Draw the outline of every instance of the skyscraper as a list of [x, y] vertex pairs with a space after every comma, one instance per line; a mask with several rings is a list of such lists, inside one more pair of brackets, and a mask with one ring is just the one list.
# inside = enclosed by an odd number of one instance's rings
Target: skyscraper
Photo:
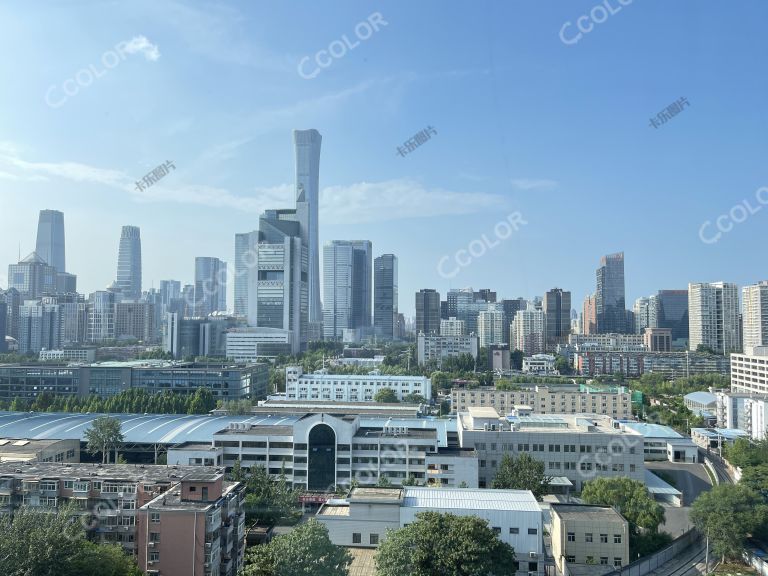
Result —
[[394, 254], [384, 254], [374, 260], [374, 329], [376, 336], [385, 340], [394, 340], [399, 334], [398, 316], [398, 281], [397, 258]]
[[196, 257], [195, 264], [194, 305], [193, 316], [198, 317], [205, 317], [216, 311], [226, 311], [226, 263], [214, 257]]
[[583, 303], [583, 309], [581, 319], [581, 332], [585, 335], [596, 334], [597, 330], [596, 326], [597, 322], [596, 317], [596, 305], [595, 301], [596, 299], [594, 294], [586, 296]]
[[741, 343], [739, 336], [739, 294], [737, 285], [723, 282], [714, 283], [695, 283], [689, 284], [688, 292], [689, 312], [690, 349], [695, 351], [700, 345], [713, 351], [718, 354], [727, 354], [740, 351]]
[[440, 312], [440, 293], [433, 289], [423, 289], [415, 294], [415, 302], [416, 318], [415, 331], [417, 335], [422, 332], [427, 335], [432, 334], [440, 334], [441, 325]]
[[371, 294], [371, 241], [331, 241], [324, 246], [324, 290], [323, 323], [324, 337], [328, 339], [337, 339], [343, 336], [343, 329], [360, 329], [370, 326]]
[[554, 288], [546, 293], [543, 299], [542, 309], [545, 314], [546, 324], [546, 346], [548, 350], [554, 351], [557, 345], [567, 343], [570, 332], [571, 324], [571, 293], [558, 288]]
[[9, 287], [18, 290], [22, 301], [38, 299], [44, 295], [49, 295], [56, 292], [57, 275], [56, 270], [40, 257], [36, 252], [33, 252], [17, 264], [8, 265], [8, 277]]
[[528, 309], [518, 311], [510, 328], [510, 348], [520, 350], [527, 355], [539, 354], [545, 351], [546, 324], [544, 310], [536, 309], [533, 304], [529, 304]]
[[646, 328], [654, 328], [658, 327], [658, 303], [656, 295], [648, 297], [641, 297], [636, 299], [633, 307], [634, 323], [634, 333], [639, 334], [644, 334]]
[[255, 252], [258, 241], [258, 230], [246, 233], [240, 233], [235, 235], [235, 259], [234, 300], [234, 315], [243, 317], [248, 315], [248, 277], [249, 269], [253, 267], [255, 262]]
[[502, 344], [504, 339], [503, 333], [504, 323], [504, 317], [503, 308], [499, 305], [490, 304], [489, 309], [479, 312], [477, 321], [478, 325], [478, 335], [480, 347], [489, 347], [496, 344]]
[[62, 212], [54, 210], [41, 210], [39, 214], [35, 252], [49, 265], [53, 267], [57, 272], [65, 273], [65, 241], [64, 216]]
[[627, 322], [628, 316], [626, 308], [625, 299], [624, 254], [620, 252], [602, 257], [600, 266], [596, 272], [597, 287], [595, 296], [596, 300], [597, 333], [628, 333]]
[[116, 283], [122, 294], [124, 299], [139, 300], [142, 294], [142, 263], [140, 229], [135, 226], [123, 226], [120, 241], [119, 248]]
[[689, 323], [688, 290], [659, 290], [656, 296], [656, 323], [658, 328], [668, 328], [672, 331], [671, 335], [673, 347], [682, 348], [687, 348], [689, 337]]
[[742, 289], [743, 303], [743, 350], [745, 354], [753, 354], [754, 347], [763, 346], [768, 346], [768, 281], [763, 281], [755, 285], [747, 286]]
[[297, 213], [301, 227], [301, 237], [308, 249], [309, 264], [308, 277], [309, 294], [308, 309], [309, 323], [318, 326], [322, 321], [322, 314], [320, 294], [319, 242], [319, 166], [322, 137], [318, 131], [314, 129], [293, 131], [295, 152], [296, 184], [296, 193]]

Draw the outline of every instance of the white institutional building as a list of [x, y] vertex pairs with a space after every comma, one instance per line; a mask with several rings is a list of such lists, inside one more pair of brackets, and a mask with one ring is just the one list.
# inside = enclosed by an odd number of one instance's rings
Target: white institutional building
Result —
[[421, 376], [393, 376], [374, 373], [366, 375], [345, 375], [321, 373], [305, 374], [300, 366], [287, 366], [286, 371], [286, 399], [303, 401], [324, 400], [331, 400], [349, 402], [373, 402], [376, 393], [384, 389], [391, 389], [401, 402], [405, 396], [412, 394], [419, 394], [428, 401], [432, 396], [431, 382], [429, 378]]

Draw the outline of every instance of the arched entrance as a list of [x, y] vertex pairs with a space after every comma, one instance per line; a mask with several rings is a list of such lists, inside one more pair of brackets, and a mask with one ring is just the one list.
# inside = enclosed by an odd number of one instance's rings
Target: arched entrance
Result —
[[310, 429], [308, 440], [308, 491], [325, 491], [336, 484], [335, 464], [336, 458], [336, 439], [334, 430], [326, 424], [319, 424]]

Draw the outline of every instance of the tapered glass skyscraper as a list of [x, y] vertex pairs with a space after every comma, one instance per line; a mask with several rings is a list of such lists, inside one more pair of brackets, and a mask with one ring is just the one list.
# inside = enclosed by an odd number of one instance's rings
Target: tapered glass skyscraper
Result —
[[596, 275], [597, 285], [595, 294], [597, 329], [598, 333], [625, 333], [629, 332], [627, 324], [628, 316], [625, 301], [624, 252], [604, 256], [601, 260], [601, 265], [597, 270]]
[[125, 299], [137, 300], [141, 298], [142, 292], [142, 263], [140, 229], [135, 226], [123, 226], [120, 240], [116, 283]]
[[295, 173], [297, 212], [301, 228], [301, 237], [307, 247], [309, 259], [308, 274], [308, 285], [309, 291], [308, 314], [310, 326], [310, 331], [314, 331], [323, 322], [320, 294], [319, 241], [318, 225], [319, 221], [319, 163], [322, 137], [318, 131], [314, 129], [293, 131], [295, 150], [296, 174]]
[[46, 263], [54, 268], [57, 272], [61, 273], [65, 272], [65, 245], [64, 216], [62, 212], [54, 210], [41, 210], [39, 214], [39, 218], [35, 251]]

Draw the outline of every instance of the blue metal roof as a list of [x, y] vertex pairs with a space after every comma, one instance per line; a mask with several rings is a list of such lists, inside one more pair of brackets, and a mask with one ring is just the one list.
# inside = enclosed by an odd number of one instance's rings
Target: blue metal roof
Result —
[[265, 425], [292, 425], [301, 417], [296, 415], [250, 416], [169, 415], [145, 414], [105, 414], [5, 412], [0, 412], [0, 437], [38, 439], [83, 439], [85, 431], [96, 418], [103, 416], [110, 416], [121, 420], [125, 441], [129, 443], [150, 443], [173, 444], [189, 441], [198, 442], [211, 442], [214, 434], [235, 422]]
[[688, 394], [684, 396], [684, 399], [704, 405], [715, 404], [718, 398], [713, 394], [709, 392], [703, 391], [696, 391]]
[[684, 437], [670, 427], [658, 424], [635, 422], [625, 422], [622, 425], [635, 431], [647, 438], [681, 438]]

